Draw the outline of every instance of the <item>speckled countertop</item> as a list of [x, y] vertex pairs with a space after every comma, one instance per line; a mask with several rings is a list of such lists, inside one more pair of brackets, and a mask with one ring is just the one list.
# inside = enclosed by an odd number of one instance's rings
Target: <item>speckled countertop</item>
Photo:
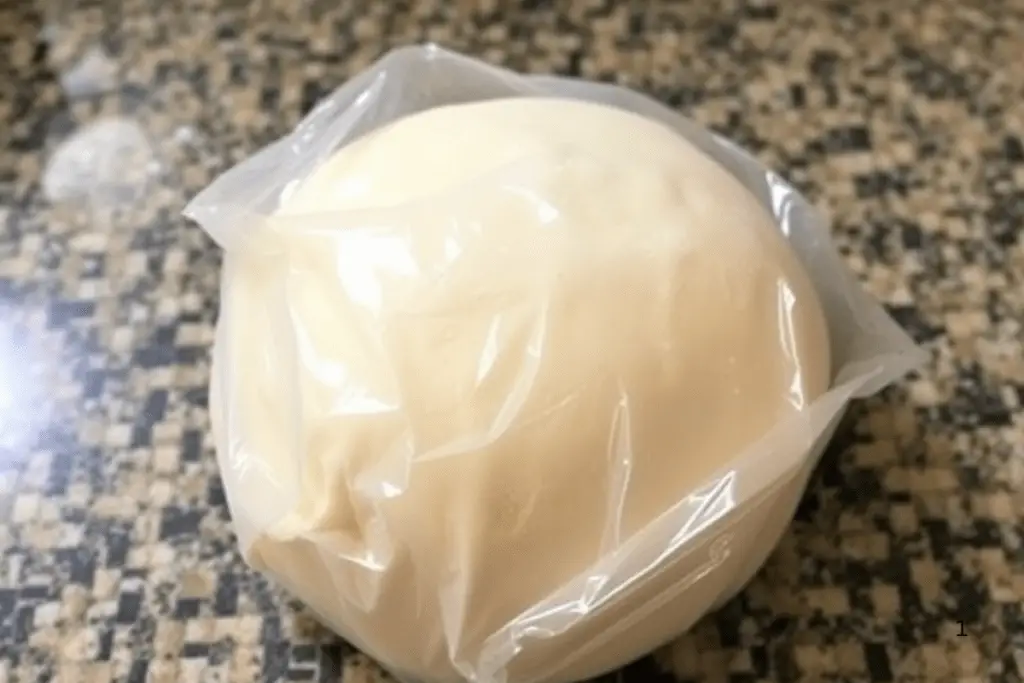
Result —
[[679, 641], [618, 675], [628, 681], [1024, 681], [1024, 2], [1017, 0], [657, 2], [525, 2], [498, 12], [499, 2], [225, 0], [0, 2], [0, 681], [173, 681], [380, 680], [378, 670], [244, 565], [237, 554], [208, 436], [206, 388], [220, 255], [203, 233], [179, 217], [182, 204], [218, 172], [287, 130], [317, 97], [394, 45], [429, 39], [515, 68], [614, 78], [646, 90], [746, 145], [808, 192], [829, 214], [850, 267], [932, 354], [926, 369], [858, 408], [822, 463], [787, 538], [746, 592]]

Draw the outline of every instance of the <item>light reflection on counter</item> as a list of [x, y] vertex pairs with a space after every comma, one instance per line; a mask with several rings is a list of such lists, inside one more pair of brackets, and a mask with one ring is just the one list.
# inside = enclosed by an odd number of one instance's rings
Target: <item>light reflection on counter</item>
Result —
[[24, 460], [42, 430], [51, 422], [54, 398], [47, 389], [53, 386], [48, 377], [55, 368], [49, 367], [43, 345], [34, 343], [25, 336], [14, 333], [0, 316], [0, 470]]

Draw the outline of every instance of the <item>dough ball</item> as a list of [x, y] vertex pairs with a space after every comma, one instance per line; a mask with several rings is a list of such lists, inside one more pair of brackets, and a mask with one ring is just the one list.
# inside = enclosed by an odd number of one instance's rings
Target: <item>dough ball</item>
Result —
[[[802, 409], [828, 388], [830, 373], [826, 324], [812, 284], [765, 210], [733, 177], [687, 141], [658, 123], [612, 108], [562, 99], [514, 98], [438, 108], [396, 121], [342, 148], [286, 196], [276, 216], [253, 227], [247, 247], [226, 255], [223, 309], [216, 361], [216, 445], [230, 478], [229, 497], [252, 563], [275, 577], [341, 634], [403, 676], [446, 683], [479, 668], [487, 638], [615, 549], [730, 463], [782, 419]], [[509, 680], [564, 680], [593, 675], [634, 658], [675, 635], [672, 621], [616, 636], [613, 649], [555, 672], [577, 649], [589, 617], [534, 652], [529, 642], [509, 667]], [[626, 614], [659, 596], [641, 585], [605, 614]]]

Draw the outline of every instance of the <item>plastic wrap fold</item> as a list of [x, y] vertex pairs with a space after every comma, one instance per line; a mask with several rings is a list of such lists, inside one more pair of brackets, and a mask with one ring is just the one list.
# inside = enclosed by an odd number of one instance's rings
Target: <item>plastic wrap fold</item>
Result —
[[[922, 355], [882, 308], [862, 292], [837, 255], [823, 220], [792, 187], [741, 149], [641, 94], [620, 87], [551, 76], [520, 76], [429, 45], [393, 51], [319, 103], [292, 132], [221, 175], [185, 209], [225, 251], [210, 403], [217, 456], [240, 544], [246, 559], [308, 604], [325, 623], [406, 681], [525, 683], [579, 680], [613, 669], [663, 644], [739, 591], [765, 561], [790, 520], [812, 469], [850, 401], [876, 392], [919, 364]], [[546, 255], [567, 247], [554, 236], [556, 201], [524, 194], [513, 181], [486, 178], [425, 199], [420, 224], [401, 223], [412, 213], [385, 206], [281, 211], [306, 180], [340, 149], [404, 117], [439, 106], [511, 97], [556, 97], [610, 105], [660, 123], [712, 158], [756, 198], [804, 269], [827, 326], [829, 377], [817, 396], [801, 400], [799, 359], [791, 359], [793, 392], [772, 424], [755, 426], [742, 412], [764, 397], [689, 396], [670, 386], [672, 351], [658, 346], [655, 331], [587, 337], [605, 325], [589, 299], [612, 296], [644, 274], [615, 270], [615, 256], [630, 249], [613, 235], [578, 252], [607, 262], [608, 284], [573, 284], [574, 273], [545, 271]], [[509, 238], [500, 258], [523, 268], [492, 264], [503, 280], [480, 290], [469, 309], [445, 310], [444, 287], [459, 287], [460, 266], [497, 219], [518, 211], [531, 226]], [[793, 287], [763, 293], [770, 316], [736, 324], [741, 334], [785, 336], [794, 311]], [[735, 438], [700, 439], [700, 429], [683, 429], [704, 404], [709, 431], [717, 421], [736, 420]], [[724, 442], [741, 445], [728, 459], [692, 452]], [[562, 301], [536, 294], [546, 279], [561, 282]], [[630, 309], [645, 315], [645, 296], [626, 293]], [[694, 343], [716, 344], [692, 321]], [[648, 246], [657, 289], [658, 246]], [[439, 186], [447, 168], [438, 158]], [[565, 452], [543, 452], [554, 442]]]

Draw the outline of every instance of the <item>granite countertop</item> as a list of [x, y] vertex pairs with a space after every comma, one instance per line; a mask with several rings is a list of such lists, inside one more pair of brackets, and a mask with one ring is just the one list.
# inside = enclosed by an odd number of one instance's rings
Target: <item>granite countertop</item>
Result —
[[180, 681], [381, 680], [375, 665], [326, 632], [276, 587], [247, 569], [237, 553], [208, 432], [206, 385], [218, 290], [219, 253], [203, 232], [180, 217], [182, 204], [217, 173], [287, 130], [316, 99], [394, 45], [430, 40], [516, 68], [618, 80], [643, 89], [747, 146], [801, 187], [833, 218], [835, 235], [852, 270], [931, 354], [925, 369], [856, 409], [824, 459], [781, 547], [746, 591], [677, 642], [621, 673], [628, 681], [1024, 681], [1024, 117], [1024, 0], [928, 0], [913, 2], [814, 0], [613, 3], [605, 0], [529, 1], [499, 12], [500, 2], [223, 0], [151, 3], [0, 0], [0, 681]]

